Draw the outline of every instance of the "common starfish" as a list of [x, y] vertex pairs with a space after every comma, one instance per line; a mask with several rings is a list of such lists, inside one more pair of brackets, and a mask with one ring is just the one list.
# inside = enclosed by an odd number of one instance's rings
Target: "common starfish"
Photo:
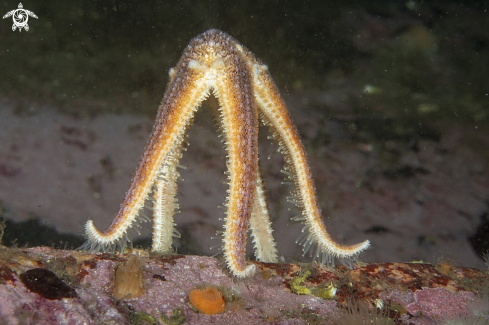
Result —
[[213, 94], [219, 102], [219, 118], [226, 145], [230, 185], [228, 198], [225, 205], [227, 209], [223, 240], [223, 250], [228, 267], [236, 277], [246, 277], [254, 274], [255, 266], [245, 262], [245, 252], [248, 223], [251, 227], [256, 259], [265, 262], [277, 262], [278, 256], [272, 230], [258, 158], [258, 119], [268, 126], [279, 145], [279, 150], [285, 157], [286, 164], [283, 171], [297, 189], [292, 199], [302, 210], [302, 214], [292, 219], [304, 223], [302, 234], [296, 242], [303, 245], [303, 254], [315, 248], [315, 257], [322, 264], [329, 263], [335, 258], [347, 258], [354, 257], [369, 246], [369, 241], [349, 246], [338, 245], [329, 235], [323, 222], [304, 148], [284, 103], [265, 65], [248, 50], [226, 33], [215, 29], [207, 31], [191, 40], [176, 67], [169, 70], [170, 81], [158, 111], [153, 130], [124, 199], [116, 216], [107, 230], [100, 232], [90, 219], [85, 226], [87, 241], [81, 248], [93, 251], [112, 251], [118, 248], [123, 252], [128, 241], [127, 231], [134, 226], [139, 227], [138, 221], [148, 220], [142, 211], [150, 194], [154, 197], [153, 203], [154, 221], [152, 250], [165, 253], [171, 252], [172, 237], [179, 235], [174, 226], [173, 216], [178, 208], [176, 195], [178, 173], [177, 169], [182, 153], [185, 132], [191, 123], [195, 112], [209, 95]]

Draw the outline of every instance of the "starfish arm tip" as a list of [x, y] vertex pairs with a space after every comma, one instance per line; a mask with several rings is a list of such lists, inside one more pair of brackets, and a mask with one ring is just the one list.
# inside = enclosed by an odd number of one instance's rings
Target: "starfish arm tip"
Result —
[[357, 254], [362, 252], [370, 247], [370, 241], [368, 240], [366, 240], [362, 242], [357, 244], [352, 247], [353, 248], [355, 252], [354, 254]]
[[86, 237], [90, 240], [97, 241], [98, 237], [100, 237], [100, 232], [94, 225], [92, 220], [88, 220], [85, 225], [85, 231]]
[[235, 267], [230, 267], [231, 270], [233, 275], [239, 278], [246, 278], [251, 277], [255, 274], [256, 270], [256, 266], [253, 264], [248, 264], [244, 269], [240, 270]]
[[340, 251], [333, 254], [334, 255], [339, 258], [354, 258], [364, 251], [370, 247], [370, 242], [369, 240], [365, 240], [365, 241], [354, 245], [343, 247], [342, 246]]

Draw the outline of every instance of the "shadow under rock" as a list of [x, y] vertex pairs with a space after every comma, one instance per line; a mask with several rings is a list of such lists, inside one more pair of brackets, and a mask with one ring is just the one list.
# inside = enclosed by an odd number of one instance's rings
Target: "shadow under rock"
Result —
[[5, 219], [2, 223], [3, 233], [0, 243], [9, 247], [28, 247], [45, 246], [66, 249], [72, 249], [81, 246], [85, 241], [84, 237], [80, 235], [77, 235], [58, 233], [55, 228], [44, 225], [38, 217], [33, 219], [17, 223], [9, 219]]

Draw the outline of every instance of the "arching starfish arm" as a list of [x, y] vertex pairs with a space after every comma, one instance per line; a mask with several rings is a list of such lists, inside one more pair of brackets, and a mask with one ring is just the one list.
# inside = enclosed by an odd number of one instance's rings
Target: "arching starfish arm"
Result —
[[[176, 70], [170, 70], [171, 79], [167, 90], [158, 111], [153, 130], [124, 199], [116, 216], [107, 230], [100, 232], [89, 219], [85, 227], [88, 240], [81, 248], [93, 251], [113, 251], [119, 244], [122, 252], [128, 240], [126, 233], [128, 229], [134, 225], [137, 220], [139, 211], [142, 209], [154, 183], [164, 170], [163, 162], [170, 164], [178, 164], [179, 152], [185, 131], [197, 109], [209, 93], [209, 83], [202, 71], [197, 70], [192, 67], [193, 63], [188, 48], [179, 63]], [[161, 250], [168, 250], [167, 244], [166, 247]]]
[[276, 263], [278, 260], [278, 254], [275, 241], [273, 239], [271, 223], [266, 199], [265, 190], [261, 173], [261, 169], [258, 165], [255, 191], [253, 203], [253, 208], [250, 220], [250, 226], [252, 233], [255, 250], [255, 256], [257, 260], [263, 262]]
[[226, 58], [224, 71], [216, 80], [215, 94], [220, 104], [220, 109], [223, 122], [223, 130], [226, 135], [227, 142], [226, 146], [228, 154], [227, 166], [230, 173], [230, 184], [229, 193], [226, 204], [227, 208], [224, 238], [224, 253], [229, 268], [233, 274], [239, 277], [246, 277], [254, 274], [255, 268], [254, 264], [247, 265], [245, 259], [246, 241], [248, 225], [253, 206], [253, 200], [256, 183], [258, 156], [258, 118], [252, 90], [251, 79], [245, 64], [235, 53], [229, 53]]
[[316, 192], [307, 160], [305, 151], [299, 137], [298, 132], [274, 83], [265, 66], [255, 59], [254, 66], [254, 91], [258, 108], [263, 117], [265, 122], [271, 126], [274, 136], [279, 141], [280, 151], [285, 155], [286, 165], [285, 172], [290, 175], [295, 184], [296, 189], [296, 196], [294, 200], [303, 211], [303, 217], [294, 219], [301, 221], [305, 224], [303, 231], [308, 231], [301, 242], [304, 254], [310, 249], [316, 247], [315, 258], [323, 264], [331, 261], [333, 257], [342, 258], [354, 257], [369, 246], [368, 240], [358, 244], [347, 246], [340, 245], [332, 240], [325, 227], [317, 199]]
[[[250, 228], [253, 239], [256, 259], [263, 262], [278, 262], [278, 254], [275, 242], [273, 238], [270, 217], [266, 199], [265, 190], [258, 158], [258, 164], [256, 184], [254, 195], [252, 211], [250, 219]], [[220, 105], [215, 96], [210, 96], [206, 103], [210, 106], [218, 126], [218, 129], [224, 143], [228, 143], [227, 136], [223, 123], [222, 109], [220, 109]], [[218, 230], [218, 234], [223, 232]]]

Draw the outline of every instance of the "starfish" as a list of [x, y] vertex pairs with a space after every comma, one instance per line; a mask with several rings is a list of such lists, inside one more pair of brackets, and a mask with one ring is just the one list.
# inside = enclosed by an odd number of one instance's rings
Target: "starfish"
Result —
[[369, 240], [350, 246], [343, 246], [333, 241], [324, 225], [305, 151], [293, 122], [266, 66], [247, 49], [226, 33], [215, 29], [207, 31], [191, 40], [177, 65], [169, 71], [170, 81], [158, 111], [153, 130], [119, 210], [109, 227], [101, 233], [89, 219], [85, 227], [87, 242], [80, 248], [94, 251], [113, 251], [119, 248], [123, 253], [129, 240], [127, 233], [130, 227], [139, 227], [139, 222], [150, 220], [142, 212], [146, 201], [152, 194], [154, 221], [152, 251], [171, 253], [172, 237], [179, 236], [172, 217], [178, 209], [176, 195], [179, 163], [182, 154], [185, 132], [192, 122], [194, 114], [208, 96], [213, 94], [219, 104], [218, 115], [227, 153], [227, 163], [229, 183], [222, 249], [229, 269], [236, 277], [246, 277], [255, 274], [255, 265], [246, 263], [245, 252], [248, 225], [251, 229], [257, 260], [265, 262], [278, 262], [278, 255], [272, 230], [258, 158], [258, 129], [259, 119], [270, 128], [279, 145], [279, 150], [285, 157], [284, 172], [290, 182], [295, 184], [296, 191], [291, 200], [302, 210], [302, 214], [292, 219], [304, 223], [301, 236], [296, 242], [303, 245], [303, 254], [315, 250], [315, 258], [321, 263], [331, 263], [334, 258], [346, 259], [355, 257], [369, 246]]

